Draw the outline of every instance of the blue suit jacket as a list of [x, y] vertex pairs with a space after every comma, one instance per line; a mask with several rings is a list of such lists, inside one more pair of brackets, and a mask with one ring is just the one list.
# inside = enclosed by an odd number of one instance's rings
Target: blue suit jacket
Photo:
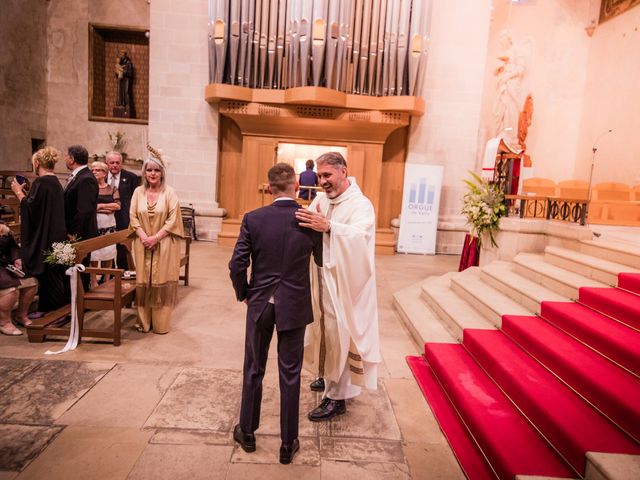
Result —
[[[243, 219], [240, 232], [229, 266], [232, 283], [239, 301], [248, 300], [247, 319], [256, 322], [273, 294], [274, 299], [276, 330], [283, 331], [303, 327], [313, 321], [310, 289], [309, 262], [312, 252], [317, 265], [322, 265], [322, 233], [300, 227], [295, 217], [295, 211], [300, 207], [295, 200], [280, 200], [272, 204], [247, 213]], [[247, 279], [247, 272], [251, 265], [250, 280]]]
[[[318, 186], [317, 174], [312, 169], [308, 169], [300, 174], [299, 182], [301, 186]], [[315, 198], [316, 194], [316, 191], [312, 191], [305, 189], [301, 189], [298, 197], [308, 200], [309, 198], [309, 192], [311, 192], [311, 199]]]

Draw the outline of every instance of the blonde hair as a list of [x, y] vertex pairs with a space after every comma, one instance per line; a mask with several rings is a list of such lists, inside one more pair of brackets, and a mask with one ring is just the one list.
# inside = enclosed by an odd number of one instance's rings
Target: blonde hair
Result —
[[144, 163], [142, 167], [142, 184], [145, 190], [149, 188], [149, 184], [146, 175], [146, 170], [148, 166], [152, 166], [157, 167], [161, 170], [161, 176], [160, 189], [164, 190], [166, 178], [166, 170], [163, 163], [158, 162], [156, 158], [148, 158]]
[[46, 146], [35, 153], [32, 157], [32, 164], [36, 169], [35, 164], [37, 160], [39, 166], [47, 170], [52, 170], [55, 168], [55, 164], [60, 160], [60, 152], [55, 148], [50, 146]]
[[92, 162], [90, 166], [90, 170], [91, 169], [97, 168], [107, 173], [109, 172], [108, 167], [104, 162], [95, 160], [97, 161]]

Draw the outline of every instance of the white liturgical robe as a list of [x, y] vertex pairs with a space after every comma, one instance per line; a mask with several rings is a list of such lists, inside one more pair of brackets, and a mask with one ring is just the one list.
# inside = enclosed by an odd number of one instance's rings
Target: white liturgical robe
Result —
[[[325, 338], [324, 376], [328, 394], [333, 399], [350, 398], [360, 393], [359, 385], [372, 389], [377, 389], [377, 365], [380, 361], [375, 269], [375, 213], [372, 204], [363, 194], [354, 179], [350, 178], [350, 187], [337, 198], [330, 199], [323, 193], [319, 193], [308, 209], [317, 212], [317, 205], [330, 222], [330, 233], [323, 236], [323, 265], [319, 282], [316, 274], [312, 285], [314, 305], [314, 323], [308, 326], [305, 340], [307, 359], [315, 364], [319, 358], [322, 332]], [[341, 393], [330, 395], [332, 384], [340, 384]], [[344, 374], [345, 368], [349, 369], [351, 384]], [[324, 322], [319, 321], [322, 315]]]

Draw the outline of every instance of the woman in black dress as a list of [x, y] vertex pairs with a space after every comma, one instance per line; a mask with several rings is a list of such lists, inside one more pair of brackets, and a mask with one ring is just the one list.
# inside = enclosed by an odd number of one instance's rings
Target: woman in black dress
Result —
[[58, 265], [52, 266], [44, 263], [45, 251], [51, 250], [53, 242], [61, 242], [67, 239], [64, 208], [64, 191], [54, 171], [55, 165], [61, 158], [60, 153], [52, 147], [46, 147], [33, 154], [32, 161], [34, 170], [38, 176], [32, 184], [28, 194], [23, 193], [23, 186], [14, 180], [10, 186], [20, 201], [21, 225], [21, 255], [24, 273], [37, 277], [39, 283], [38, 292], [39, 299], [38, 312], [29, 318], [39, 318], [40, 313], [57, 309], [69, 303], [69, 289], [64, 275], [65, 267]]

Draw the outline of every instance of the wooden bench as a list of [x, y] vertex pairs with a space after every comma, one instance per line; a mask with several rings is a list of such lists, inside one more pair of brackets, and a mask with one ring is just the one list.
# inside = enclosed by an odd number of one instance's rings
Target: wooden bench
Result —
[[[127, 279], [123, 278], [124, 273], [123, 269], [87, 267], [84, 272], [78, 274], [76, 302], [80, 329], [79, 336], [80, 340], [85, 337], [113, 340], [114, 347], [121, 344], [122, 308], [129, 306], [134, 302], [136, 289], [135, 279]], [[27, 328], [29, 342], [43, 342], [47, 336], [69, 336], [70, 326], [61, 324], [71, 311], [70, 304], [50, 313], [39, 319], [35, 320]], [[127, 250], [129, 265], [135, 265], [130, 253], [131, 241], [129, 237], [130, 231], [126, 229], [110, 234], [75, 243], [77, 262], [93, 251], [114, 244], [123, 244]], [[84, 319], [86, 311], [99, 311], [97, 310], [114, 311], [114, 319], [112, 328], [85, 328]], [[184, 274], [179, 277], [187, 286], [189, 282], [189, 259], [191, 238], [185, 238], [185, 251], [180, 258], [180, 266], [185, 268]], [[110, 279], [97, 286], [86, 291], [81, 280], [83, 275], [110, 275]]]
[[[79, 342], [85, 337], [108, 339], [113, 341], [114, 347], [121, 344], [121, 325], [122, 307], [131, 305], [135, 298], [135, 280], [124, 280], [123, 269], [87, 267], [83, 273], [78, 273], [76, 301], [79, 324]], [[27, 334], [30, 342], [42, 342], [48, 336], [69, 336], [70, 325], [60, 325], [69, 314], [72, 306], [67, 305], [34, 321], [27, 328]], [[111, 245], [121, 243], [126, 245], [130, 231], [127, 229], [75, 243], [77, 263], [93, 251]], [[114, 320], [112, 328], [84, 328], [84, 316], [86, 312], [93, 310], [110, 310], [114, 312]], [[111, 278], [95, 288], [85, 291], [81, 280], [83, 275], [111, 275]]]

